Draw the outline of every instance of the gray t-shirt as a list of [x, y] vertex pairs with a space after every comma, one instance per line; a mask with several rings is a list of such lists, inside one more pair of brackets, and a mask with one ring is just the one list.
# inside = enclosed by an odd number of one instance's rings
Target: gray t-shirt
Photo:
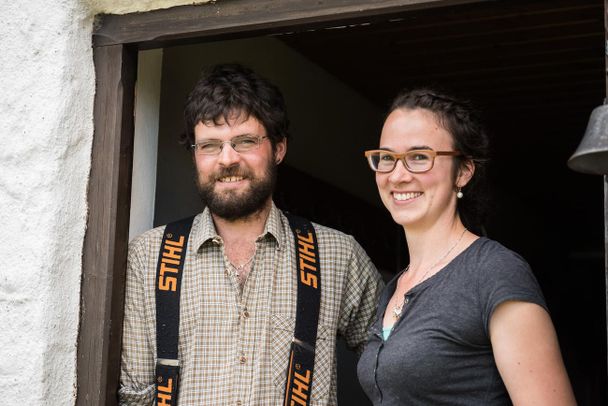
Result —
[[495, 363], [489, 336], [489, 322], [494, 309], [501, 303], [508, 300], [533, 302], [547, 309], [540, 288], [527, 263], [520, 256], [494, 241], [482, 237], [474, 242], [440, 271], [406, 293], [407, 304], [403, 308], [401, 317], [386, 340], [382, 339], [382, 321], [388, 301], [394, 292], [398, 275], [388, 284], [380, 298], [376, 321], [371, 325], [368, 342], [358, 364], [358, 376], [364, 390], [375, 405], [507, 405], [511, 403]]

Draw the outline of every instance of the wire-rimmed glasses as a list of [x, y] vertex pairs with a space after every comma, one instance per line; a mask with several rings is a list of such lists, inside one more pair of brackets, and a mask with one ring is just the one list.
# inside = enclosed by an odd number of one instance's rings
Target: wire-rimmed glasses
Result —
[[404, 153], [397, 153], [387, 150], [378, 149], [365, 151], [365, 155], [368, 161], [370, 167], [374, 172], [387, 173], [393, 171], [398, 161], [401, 160], [407, 170], [413, 173], [422, 173], [432, 170], [436, 156], [459, 156], [462, 154], [458, 151], [437, 151], [430, 149], [411, 150]]
[[267, 136], [250, 135], [248, 134], [234, 137], [231, 140], [223, 141], [216, 139], [211, 139], [192, 144], [191, 147], [196, 155], [218, 155], [222, 150], [225, 144], [229, 144], [235, 151], [240, 153], [247, 152], [257, 149], [263, 139], [267, 138]]

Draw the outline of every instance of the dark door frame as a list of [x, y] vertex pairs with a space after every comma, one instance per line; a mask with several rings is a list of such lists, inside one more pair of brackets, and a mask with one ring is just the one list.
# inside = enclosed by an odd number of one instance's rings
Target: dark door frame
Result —
[[93, 38], [93, 49], [96, 79], [96, 93], [94, 103], [94, 131], [91, 168], [88, 190], [88, 218], [83, 250], [83, 271], [81, 291], [81, 310], [77, 352], [77, 405], [98, 406], [111, 406], [117, 404], [116, 393], [118, 387], [124, 298], [124, 286], [128, 238], [134, 123], [134, 97], [138, 51], [214, 39], [236, 38], [362, 22], [408, 11], [491, 1], [487, 0], [344, 0], [310, 1], [306, 0], [220, 0], [197, 6], [181, 6], [168, 9], [122, 15], [101, 15], [97, 17]]

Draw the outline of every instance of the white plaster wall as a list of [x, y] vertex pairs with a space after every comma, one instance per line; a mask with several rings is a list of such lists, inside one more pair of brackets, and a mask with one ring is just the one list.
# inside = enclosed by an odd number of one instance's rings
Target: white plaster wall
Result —
[[0, 2], [0, 140], [0, 261], [0, 377], [3, 405], [74, 405], [76, 378], [76, 349], [79, 313], [82, 247], [86, 224], [86, 195], [93, 131], [94, 73], [91, 44], [93, 16], [101, 12], [119, 13], [193, 3], [184, 1], [139, 1], [32, 0]]
[[92, 20], [88, 12], [79, 2], [71, 0], [55, 1], [34, 0], [27, 2], [2, 1], [0, 8], [3, 22], [0, 26], [0, 204], [0, 256], [3, 260], [0, 267], [0, 379], [3, 383], [3, 403], [26, 405], [66, 405], [74, 402], [76, 341], [78, 324], [82, 245], [85, 228], [86, 206], [86, 191], [92, 135], [92, 112], [94, 92], [94, 79], [90, 44]]

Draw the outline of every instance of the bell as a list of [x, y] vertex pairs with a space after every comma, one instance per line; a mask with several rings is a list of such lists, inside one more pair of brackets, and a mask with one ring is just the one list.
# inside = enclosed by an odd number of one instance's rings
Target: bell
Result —
[[608, 105], [602, 105], [593, 110], [590, 117], [585, 134], [577, 149], [567, 162], [568, 166], [573, 170], [584, 173], [604, 175], [608, 174]]

